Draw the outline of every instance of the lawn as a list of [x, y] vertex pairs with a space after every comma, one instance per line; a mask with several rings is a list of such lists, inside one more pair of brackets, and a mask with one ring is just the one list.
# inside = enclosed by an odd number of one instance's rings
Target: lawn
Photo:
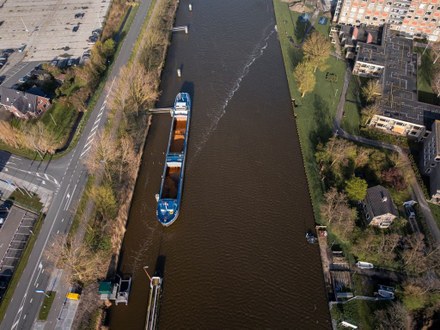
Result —
[[43, 115], [40, 120], [44, 123], [46, 128], [54, 134], [56, 141], [62, 144], [66, 142], [69, 135], [72, 130], [73, 126], [78, 115], [78, 113], [73, 107], [67, 106], [60, 102], [55, 102], [53, 106], [47, 111]]
[[355, 76], [352, 76], [348, 89], [346, 97], [346, 102], [344, 108], [344, 115], [342, 121], [342, 126], [344, 130], [351, 134], [355, 135], [359, 135], [360, 131], [360, 122], [361, 118], [360, 113], [361, 108], [360, 103], [359, 92], [359, 85]]
[[331, 309], [331, 314], [332, 318], [337, 322], [337, 329], [347, 329], [340, 325], [340, 321], [345, 321], [355, 325], [360, 329], [375, 329], [374, 318], [374, 311], [385, 307], [387, 303], [371, 301], [357, 300], [353, 300], [348, 303], [342, 304], [333, 305]]
[[43, 206], [38, 195], [32, 192], [30, 192], [22, 188], [21, 189], [17, 189], [10, 195], [8, 199], [12, 201], [13, 201], [14, 204], [17, 204], [31, 210], [33, 210], [37, 212], [40, 212]]
[[421, 58], [421, 64], [418, 68], [417, 77], [417, 83], [418, 95], [419, 101], [428, 103], [433, 104], [440, 105], [440, 99], [436, 97], [436, 96], [431, 87], [431, 81], [434, 70], [433, 58], [432, 57], [431, 52], [428, 48], [425, 52], [423, 48], [414, 48], [414, 52], [415, 51], [420, 54]]
[[[302, 55], [300, 50], [294, 46], [290, 40], [295, 37], [295, 22], [296, 13], [291, 13], [286, 3], [279, 0], [273, 0], [277, 22], [280, 44], [281, 44], [285, 66], [291, 97], [295, 99], [298, 106], [295, 111], [302, 152], [316, 219], [320, 219], [319, 208], [320, 201], [323, 193], [323, 189], [314, 155], [317, 144], [321, 141], [326, 141], [332, 134], [332, 122], [335, 115], [337, 106], [341, 92], [344, 78], [345, 68], [345, 63], [331, 56], [327, 61], [328, 69], [322, 72], [317, 71], [316, 87], [313, 93], [307, 93], [303, 99], [297, 89], [292, 72], [301, 59]], [[335, 82], [326, 79], [326, 72], [335, 74], [337, 78]]]
[[50, 311], [52, 304], [55, 298], [56, 292], [54, 291], [48, 291], [46, 292], [45, 293], [45, 297], [39, 313], [38, 319], [43, 321], [47, 320], [48, 315]]
[[440, 228], [440, 206], [435, 204], [429, 203], [428, 203], [432, 213], [434, 217], [438, 227]]

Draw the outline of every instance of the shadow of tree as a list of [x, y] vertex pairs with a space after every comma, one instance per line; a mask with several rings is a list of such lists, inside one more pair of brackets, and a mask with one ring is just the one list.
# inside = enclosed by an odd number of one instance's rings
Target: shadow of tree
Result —
[[313, 104], [314, 112], [314, 116], [313, 116], [316, 121], [316, 126], [315, 130], [310, 132], [309, 136], [314, 152], [316, 152], [316, 148], [319, 143], [326, 143], [332, 135], [331, 119], [330, 112], [328, 105], [321, 96], [315, 94]]
[[303, 54], [301, 49], [297, 48], [289, 47], [288, 52], [289, 59], [291, 60], [293, 68], [294, 68], [301, 62], [303, 58]]
[[298, 42], [302, 42], [304, 38], [306, 32], [310, 25], [310, 24], [308, 20], [304, 21], [300, 15], [297, 19], [295, 26], [294, 34], [296, 39]]

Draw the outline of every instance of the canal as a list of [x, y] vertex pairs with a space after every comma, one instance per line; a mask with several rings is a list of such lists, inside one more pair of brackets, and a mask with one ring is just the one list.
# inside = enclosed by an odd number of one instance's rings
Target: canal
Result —
[[[280, 48], [275, 27], [272, 0], [191, 0], [193, 11], [188, 10], [188, 0], [181, 0], [176, 19], [176, 25], [189, 25], [189, 34], [174, 33], [163, 76], [159, 106], [170, 106], [179, 90], [190, 92], [193, 98], [193, 107], [182, 208], [178, 219], [171, 227], [163, 228], [155, 218], [155, 194], [159, 191], [170, 122], [169, 115], [158, 115], [153, 119], [136, 188], [121, 257], [121, 272], [133, 274], [133, 285], [128, 306], [113, 307], [110, 314], [111, 329], [142, 329], [145, 321], [149, 289], [147, 277], [142, 269], [146, 264], [153, 274], [158, 256], [163, 256], [164, 285], [159, 318], [159, 328], [274, 328], [327, 329], [331, 327], [322, 274], [318, 246], [307, 244], [304, 236], [307, 229], [312, 228], [314, 221]], [[181, 68], [183, 77], [177, 78], [176, 69]]]

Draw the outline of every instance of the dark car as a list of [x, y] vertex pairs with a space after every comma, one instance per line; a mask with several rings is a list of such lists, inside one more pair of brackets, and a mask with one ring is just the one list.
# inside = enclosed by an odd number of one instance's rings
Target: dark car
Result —
[[74, 26], [72, 30], [72, 32], [77, 32], [79, 28], [79, 25], [75, 26]]

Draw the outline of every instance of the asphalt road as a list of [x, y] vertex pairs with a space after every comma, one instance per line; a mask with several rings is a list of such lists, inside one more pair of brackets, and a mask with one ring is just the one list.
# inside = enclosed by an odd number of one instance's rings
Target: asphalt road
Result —
[[[21, 169], [29, 171], [41, 170], [59, 180], [59, 187], [52, 203], [48, 210], [46, 218], [34, 246], [25, 269], [8, 308], [4, 319], [0, 326], [0, 329], [31, 329], [44, 297], [42, 293], [37, 293], [36, 290], [46, 290], [50, 275], [50, 266], [43, 252], [46, 247], [51, 244], [55, 236], [67, 233], [74, 216], [78, 202], [84, 189], [88, 174], [84, 165], [83, 161], [90, 149], [91, 145], [104, 125], [107, 116], [106, 102], [114, 80], [120, 70], [128, 61], [152, 0], [143, 0], [141, 3], [131, 27], [124, 40], [120, 52], [115, 60], [108, 78], [107, 84], [92, 113], [77, 145], [70, 153], [63, 158], [46, 163], [36, 160], [32, 161], [24, 160], [14, 165]], [[4, 163], [0, 168], [10, 167], [12, 158], [3, 152], [0, 156]], [[55, 323], [46, 327], [53, 328]]]

